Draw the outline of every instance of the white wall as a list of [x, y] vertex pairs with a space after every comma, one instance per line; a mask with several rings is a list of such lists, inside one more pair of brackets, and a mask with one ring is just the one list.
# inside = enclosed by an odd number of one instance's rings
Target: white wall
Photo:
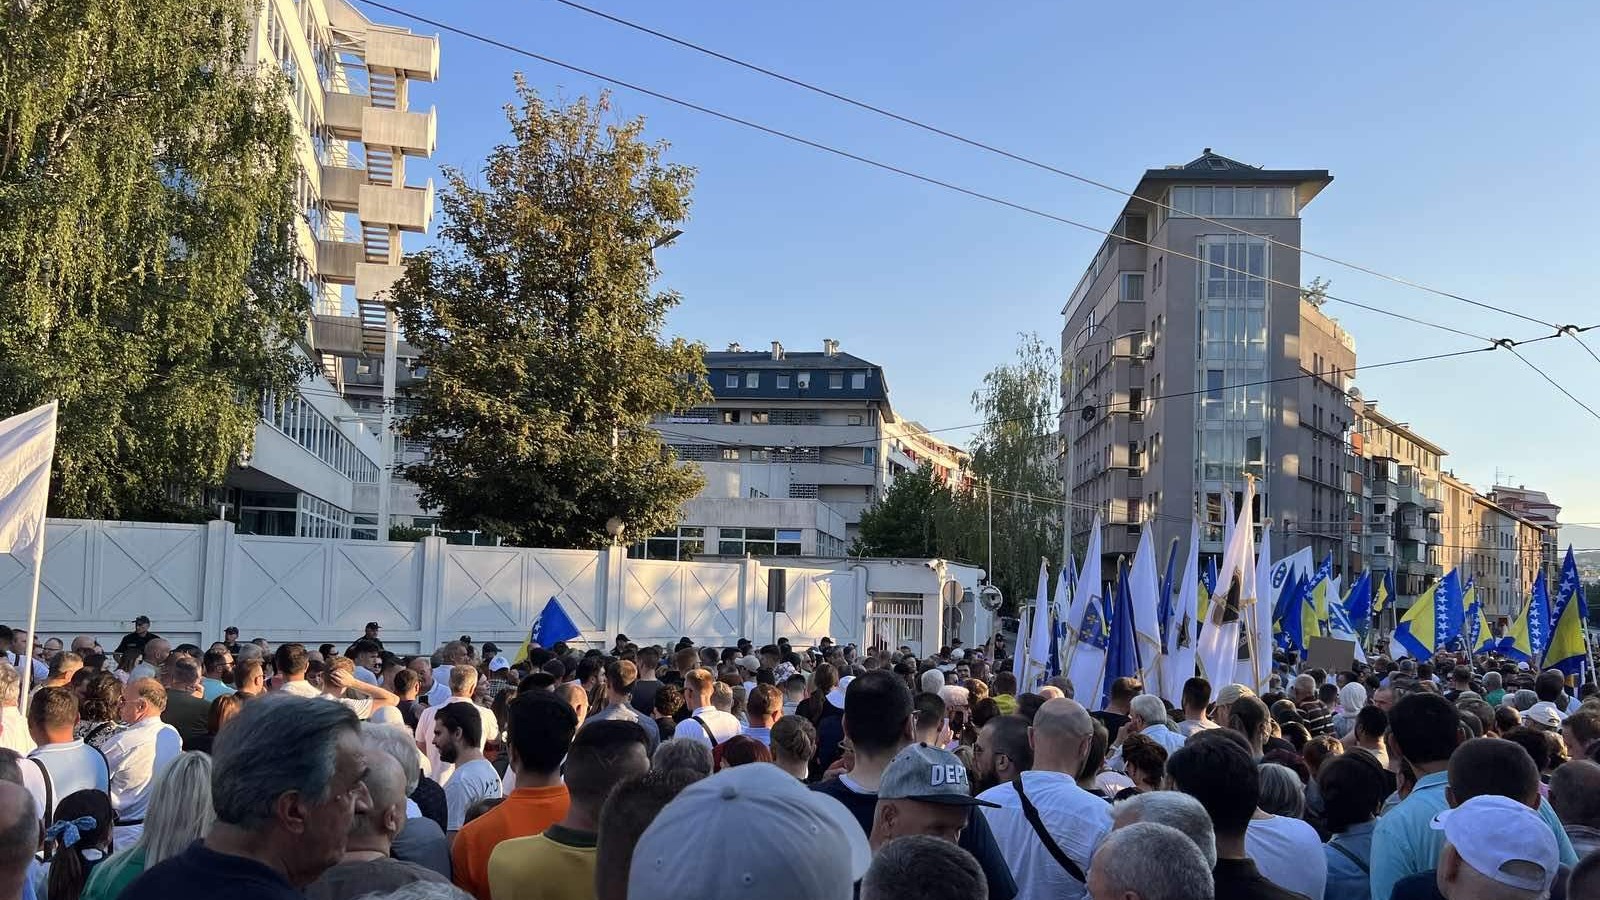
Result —
[[[349, 642], [369, 619], [383, 623], [385, 644], [399, 651], [426, 649], [463, 634], [511, 647], [520, 642], [549, 598], [556, 597], [590, 644], [609, 646], [619, 631], [639, 643], [668, 643], [686, 635], [701, 644], [728, 645], [739, 637], [770, 638], [772, 618], [766, 611], [766, 573], [770, 563], [787, 569], [787, 612], [778, 616], [777, 633], [806, 646], [826, 635], [841, 643], [859, 642], [866, 608], [867, 567], [889, 569], [887, 561], [801, 560], [681, 562], [627, 559], [622, 552], [451, 546], [436, 537], [413, 543], [238, 535], [229, 522], [185, 525], [50, 519], [37, 630], [44, 636], [94, 635], [112, 645], [136, 615], [150, 615], [155, 632], [174, 641], [206, 644], [220, 638], [224, 627], [237, 624], [243, 639]], [[29, 563], [0, 553], [0, 621], [16, 625], [28, 620]], [[930, 593], [930, 622], [937, 622], [938, 580], [930, 569], [914, 562], [915, 582]]]

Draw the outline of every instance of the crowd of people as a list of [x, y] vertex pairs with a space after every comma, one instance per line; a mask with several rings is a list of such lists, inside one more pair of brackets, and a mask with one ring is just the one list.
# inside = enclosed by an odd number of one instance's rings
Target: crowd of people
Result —
[[[638, 645], [619, 634], [609, 649], [529, 646], [511, 656], [464, 636], [424, 655], [392, 652], [374, 621], [349, 645], [241, 642], [236, 628], [208, 647], [168, 643], [143, 616], [111, 652], [89, 636], [42, 641], [1, 628], [0, 634], [0, 900], [162, 900], [195, 892], [234, 899], [743, 900], [959, 900], [1200, 900], [1242, 898], [1517, 900], [1600, 898], [1600, 704], [1593, 686], [1496, 658], [1441, 655], [1429, 661], [1378, 659], [1348, 672], [1301, 671], [1287, 658], [1264, 690], [1191, 678], [1176, 705], [1121, 677], [1100, 698], [1079, 698], [1065, 677], [1022, 692], [996, 648], [862, 648], [834, 644]], [[23, 704], [21, 667], [34, 684]]]

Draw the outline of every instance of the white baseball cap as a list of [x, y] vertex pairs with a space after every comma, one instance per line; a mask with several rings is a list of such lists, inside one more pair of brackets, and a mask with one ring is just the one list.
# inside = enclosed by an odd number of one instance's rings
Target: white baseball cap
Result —
[[797, 779], [768, 762], [733, 767], [690, 785], [663, 808], [640, 838], [633, 853], [628, 892], [630, 900], [645, 900], [664, 896], [700, 900], [852, 900], [854, 883], [866, 873], [872, 855], [864, 831], [852, 813], [834, 798], [809, 789]]
[[488, 671], [492, 673], [495, 672], [510, 669], [510, 665], [507, 659], [502, 655], [497, 655], [491, 659], [488, 665]]
[[854, 676], [848, 675], [840, 679], [836, 686], [829, 691], [825, 697], [827, 702], [839, 709], [845, 709], [846, 693], [850, 683], [854, 680]]
[[1447, 841], [1467, 864], [1486, 877], [1510, 887], [1527, 891], [1547, 891], [1550, 887], [1560, 865], [1556, 840], [1550, 826], [1531, 808], [1510, 798], [1496, 795], [1482, 795], [1470, 799], [1456, 808], [1439, 812], [1432, 821], [1433, 828], [1444, 832]]

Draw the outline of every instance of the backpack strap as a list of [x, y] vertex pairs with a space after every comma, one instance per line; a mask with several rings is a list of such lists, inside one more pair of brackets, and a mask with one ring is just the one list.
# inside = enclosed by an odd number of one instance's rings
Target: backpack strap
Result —
[[1011, 782], [1017, 794], [1025, 817], [1051, 856], [1071, 878], [1080, 883], [1086, 883], [1086, 876], [1082, 869], [1065, 853], [1045, 826], [1036, 807], [1024, 792], [1021, 775]]
[[[43, 828], [47, 828], [54, 823], [55, 802], [53, 781], [47, 767], [38, 758], [30, 756], [24, 758], [38, 769], [44, 788], [44, 808], [41, 812]], [[48, 842], [42, 852], [42, 859], [47, 862], [54, 856]]]
[[700, 716], [696, 715], [691, 717], [704, 731], [714, 750], [718, 747], [720, 743], [716, 738], [713, 732]]
[[1347, 858], [1365, 874], [1370, 874], [1370, 869], [1368, 863], [1362, 859], [1353, 852], [1342, 845], [1336, 839], [1330, 841], [1326, 846], [1338, 852]]

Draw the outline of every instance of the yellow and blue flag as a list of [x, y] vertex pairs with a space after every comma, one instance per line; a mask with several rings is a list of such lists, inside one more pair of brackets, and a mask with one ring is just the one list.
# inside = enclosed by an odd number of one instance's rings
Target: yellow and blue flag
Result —
[[1460, 576], [1455, 569], [1421, 595], [1402, 618], [1393, 637], [1417, 659], [1426, 660], [1460, 635], [1464, 617]]
[[1545, 655], [1545, 667], [1559, 670], [1570, 676], [1580, 676], [1588, 660], [1588, 647], [1584, 628], [1587, 617], [1587, 604], [1577, 571], [1573, 552], [1570, 545], [1563, 563], [1554, 616], [1554, 623], [1549, 646]]
[[1501, 642], [1494, 635], [1475, 587], [1469, 579], [1466, 595], [1466, 626], [1467, 634], [1465, 644], [1467, 651], [1473, 653], [1483, 653], [1497, 648]]
[[1308, 599], [1313, 609], [1312, 623], [1306, 625], [1310, 636], [1327, 636], [1330, 632], [1329, 593], [1333, 559], [1331, 551], [1326, 557], [1310, 580], [1309, 587], [1310, 594]]
[[[1531, 661], [1534, 654], [1529, 625], [1535, 601], [1531, 596], [1522, 611], [1508, 624], [1506, 632], [1498, 642], [1498, 652], [1520, 661]], [[1543, 574], [1538, 577], [1542, 582]]]
[[1533, 586], [1530, 604], [1526, 613], [1526, 625], [1531, 653], [1530, 661], [1541, 657], [1549, 646], [1551, 637], [1551, 631], [1554, 620], [1546, 573], [1542, 570], [1537, 577]]
[[1386, 570], [1379, 581], [1374, 585], [1372, 610], [1374, 614], [1383, 612], [1391, 603], [1395, 595], [1392, 570]]
[[1365, 634], [1370, 626], [1374, 608], [1373, 587], [1370, 571], [1363, 571], [1352, 587], [1344, 602], [1345, 611], [1350, 622], [1359, 633]]
[[529, 637], [521, 644], [513, 661], [514, 666], [527, 660], [532, 647], [548, 648], [557, 643], [574, 639], [580, 636], [581, 632], [561, 606], [555, 597], [551, 597], [530, 629]]

